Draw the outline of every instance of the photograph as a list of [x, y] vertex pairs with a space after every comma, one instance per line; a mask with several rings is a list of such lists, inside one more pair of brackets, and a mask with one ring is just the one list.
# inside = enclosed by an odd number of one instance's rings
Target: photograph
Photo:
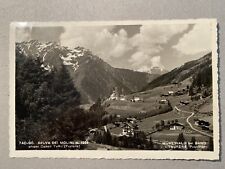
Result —
[[11, 22], [10, 37], [10, 150], [10, 156], [15, 157], [61, 157], [84, 158], [106, 158], [177, 159], [199, 159], [214, 160], [219, 158], [219, 119], [218, 96], [218, 84], [217, 23], [215, 19], [197, 19], [193, 20], [168, 20], [126, 21], [64, 22]]

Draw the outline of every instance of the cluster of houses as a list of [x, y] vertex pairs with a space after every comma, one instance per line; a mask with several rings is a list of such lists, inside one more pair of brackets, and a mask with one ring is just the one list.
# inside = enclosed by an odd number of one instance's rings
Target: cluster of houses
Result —
[[125, 119], [127, 120], [123, 122], [115, 121], [117, 122], [113, 122], [113, 123], [115, 127], [119, 127], [123, 130], [120, 131], [122, 132], [117, 134], [120, 136], [122, 136], [133, 137], [135, 132], [138, 132], [136, 131], [140, 128], [139, 127], [137, 124], [137, 119], [135, 118], [129, 117]]
[[[136, 132], [138, 132], [139, 125], [138, 127], [136, 118], [126, 118], [126, 121], [124, 122], [113, 122], [114, 126], [116, 127], [120, 127], [122, 129], [120, 133], [116, 134], [112, 133], [113, 135], [122, 136], [133, 137]], [[103, 135], [103, 133], [108, 131], [108, 130], [107, 126], [104, 126], [100, 128], [90, 128], [88, 133], [88, 137], [90, 137], [87, 139], [91, 139], [91, 136], [92, 138], [94, 134], [98, 133], [102, 135]]]
[[[114, 122], [115, 127], [120, 127], [122, 130], [122, 132], [118, 135], [122, 136], [133, 137], [136, 131], [137, 133], [139, 128], [139, 127], [137, 123], [137, 119], [135, 118], [126, 118], [126, 122]], [[178, 131], [176, 130], [180, 131], [184, 129], [185, 128], [184, 124], [177, 122], [179, 121], [175, 121], [171, 123], [164, 126], [164, 128], [172, 131]]]
[[109, 100], [118, 100], [125, 101], [126, 99], [124, 95], [120, 95], [117, 91], [116, 93], [116, 90], [114, 90], [108, 99]]
[[[121, 130], [120, 132], [116, 133], [110, 133], [113, 135], [119, 137], [124, 136], [129, 137], [133, 137], [139, 133], [140, 133], [139, 127], [137, 123], [137, 119], [135, 118], [130, 117], [125, 119], [127, 120], [123, 122], [116, 121], [118, 122], [113, 122], [113, 124], [115, 127], [119, 127]], [[107, 132], [110, 131], [107, 126], [103, 126], [100, 128], [90, 128], [86, 138], [87, 140], [88, 141], [94, 140], [93, 139], [95, 134], [102, 135]], [[173, 131], [180, 131], [184, 129], [186, 127], [181, 123], [180, 123], [177, 121], [174, 122], [166, 125], [162, 128]]]
[[202, 130], [209, 130], [210, 123], [204, 120], [199, 119], [195, 119], [195, 125], [202, 128]]
[[182, 88], [184, 89], [181, 89], [175, 92], [173, 91], [169, 91], [166, 93], [161, 94], [161, 98], [163, 96], [167, 97], [168, 96], [177, 96], [186, 94], [188, 91], [186, 88]]
[[143, 98], [142, 98], [135, 96], [131, 99], [129, 100], [132, 102], [144, 102]]
[[[129, 98], [127, 98], [123, 95], [121, 95], [117, 94], [114, 90], [113, 92], [108, 99], [109, 100], [116, 100], [125, 101]], [[131, 102], [144, 102], [143, 98], [137, 96], [132, 96], [134, 97], [128, 100]]]

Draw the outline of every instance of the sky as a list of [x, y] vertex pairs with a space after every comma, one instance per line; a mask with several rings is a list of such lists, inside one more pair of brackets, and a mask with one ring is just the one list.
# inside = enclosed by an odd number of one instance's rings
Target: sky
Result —
[[211, 25], [208, 23], [201, 23], [197, 24], [162, 24], [140, 25], [115, 25], [79, 26], [71, 25], [48, 27], [28, 27], [26, 25], [19, 25], [16, 30], [16, 42], [27, 41], [34, 39], [43, 42], [47, 42], [52, 41], [60, 43], [62, 46], [66, 46], [70, 48], [81, 46], [91, 50], [93, 54], [95, 54], [114, 67], [130, 69], [140, 71], [148, 71], [153, 67], [157, 66], [165, 70], [171, 70], [183, 64], [188, 61], [200, 58], [205, 54], [211, 51]]

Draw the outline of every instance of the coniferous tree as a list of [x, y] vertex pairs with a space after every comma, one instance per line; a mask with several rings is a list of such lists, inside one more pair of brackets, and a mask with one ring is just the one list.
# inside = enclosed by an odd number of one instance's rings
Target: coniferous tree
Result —
[[181, 133], [178, 135], [177, 142], [179, 142], [184, 143], [185, 141], [185, 139], [183, 133]]
[[194, 136], [191, 138], [191, 150], [196, 150], [196, 140]]
[[105, 144], [110, 145], [112, 145], [112, 138], [111, 134], [109, 130], [107, 130], [104, 135], [105, 139]]
[[62, 65], [62, 68], [55, 73], [54, 82], [53, 87], [56, 94], [57, 92], [57, 96], [54, 100], [54, 101], [56, 105], [60, 105], [65, 108], [68, 105], [72, 105], [76, 106], [80, 104], [80, 94], [75, 90], [73, 82], [70, 76], [68, 71], [64, 65]]
[[150, 150], [154, 149], [154, 144], [152, 140], [152, 137], [150, 137], [149, 144], [149, 149], [152, 149]]

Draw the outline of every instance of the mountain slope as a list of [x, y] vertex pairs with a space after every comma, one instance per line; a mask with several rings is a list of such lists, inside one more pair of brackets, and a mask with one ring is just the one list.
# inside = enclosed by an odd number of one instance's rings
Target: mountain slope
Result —
[[198, 74], [198, 73], [208, 69], [208, 68], [212, 66], [212, 53], [210, 53], [206, 55], [199, 59], [191, 61], [186, 63], [180, 67], [176, 68], [169, 72], [160, 76], [152, 81], [146, 86], [142, 89], [142, 91], [152, 89], [159, 86], [164, 86], [168, 84], [177, 83], [184, 81], [185, 79], [192, 78]]
[[100, 96], [101, 98], [108, 97], [112, 92], [113, 88], [117, 88], [121, 92], [124, 94], [128, 94], [140, 90], [158, 75], [153, 75], [146, 73], [131, 71], [133, 70], [114, 68], [112, 67], [90, 51], [82, 47], [78, 47], [71, 49], [58, 45], [60, 44], [50, 42], [44, 43], [34, 40], [26, 42], [16, 43], [16, 49], [22, 54], [27, 57], [39, 58], [43, 62], [42, 67], [47, 70], [51, 71], [53, 69], [60, 69], [62, 65], [65, 65], [69, 72], [72, 79], [73, 79], [74, 85], [81, 94], [81, 99], [83, 103], [88, 103], [96, 101]]

